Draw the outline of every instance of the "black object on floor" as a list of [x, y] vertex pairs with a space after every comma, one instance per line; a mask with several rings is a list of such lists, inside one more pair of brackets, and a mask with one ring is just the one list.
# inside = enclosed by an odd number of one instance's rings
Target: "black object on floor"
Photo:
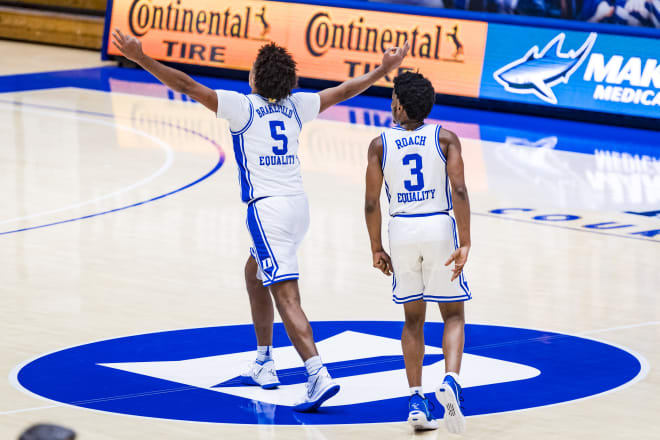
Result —
[[39, 424], [29, 427], [19, 438], [19, 440], [73, 440], [77, 437], [75, 432], [67, 428], [55, 425], [43, 424]]

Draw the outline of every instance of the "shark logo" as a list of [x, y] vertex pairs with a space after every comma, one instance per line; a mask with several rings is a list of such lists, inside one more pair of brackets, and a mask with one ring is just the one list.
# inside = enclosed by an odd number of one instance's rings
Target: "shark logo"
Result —
[[509, 92], [520, 94], [527, 94], [532, 93], [542, 100], [552, 104], [557, 104], [557, 99], [551, 88], [561, 82], [567, 83], [570, 77], [579, 67], [590, 53], [597, 37], [597, 33], [591, 33], [579, 49], [575, 50], [569, 50], [567, 54], [561, 52], [565, 37], [565, 33], [561, 33], [554, 38], [541, 50], [536, 46], [532, 47], [522, 58], [518, 59], [494, 72], [493, 77], [498, 82]]

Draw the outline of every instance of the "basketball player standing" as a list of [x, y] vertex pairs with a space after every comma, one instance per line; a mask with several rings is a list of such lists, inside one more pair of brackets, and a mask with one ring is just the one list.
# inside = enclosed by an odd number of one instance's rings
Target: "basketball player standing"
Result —
[[[395, 78], [392, 105], [393, 118], [399, 125], [384, 132], [369, 145], [366, 179], [365, 216], [370, 239], [374, 266], [388, 275], [393, 272], [393, 301], [404, 306], [405, 322], [402, 334], [402, 347], [410, 393], [408, 422], [416, 429], [436, 429], [438, 425], [429, 408], [429, 403], [422, 390], [422, 373], [424, 353], [424, 326], [427, 302], [437, 303], [445, 324], [442, 347], [445, 358], [446, 374], [435, 396], [445, 409], [445, 425], [451, 433], [462, 433], [466, 424], [460, 406], [462, 390], [458, 382], [464, 344], [464, 302], [472, 297], [462, 272], [470, 249], [470, 210], [459, 140], [455, 134], [436, 125], [423, 123], [434, 105], [435, 93], [430, 82], [419, 73], [405, 72]], [[382, 247], [380, 196], [383, 180], [389, 202], [389, 235], [391, 259]], [[453, 208], [456, 220], [448, 213]], [[453, 270], [445, 269], [453, 262]]]

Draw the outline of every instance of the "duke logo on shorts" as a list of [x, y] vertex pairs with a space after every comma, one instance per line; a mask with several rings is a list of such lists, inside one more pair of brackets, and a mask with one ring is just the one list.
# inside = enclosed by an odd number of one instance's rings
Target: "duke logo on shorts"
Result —
[[465, 301], [472, 297], [463, 273], [451, 283], [451, 270], [443, 265], [458, 245], [455, 219], [448, 213], [452, 208], [451, 190], [446, 170], [446, 159], [439, 141], [440, 125], [426, 124], [412, 131], [397, 127], [387, 130], [381, 134], [383, 149], [382, 165], [391, 218], [389, 224], [390, 251], [394, 275], [393, 280], [393, 299], [397, 304], [423, 299], [427, 301], [442, 302]]
[[242, 201], [248, 204], [246, 222], [253, 241], [251, 253], [259, 265], [258, 276], [265, 286], [281, 281], [298, 278], [297, 250], [309, 226], [309, 205], [303, 188], [298, 155], [299, 144], [298, 140], [303, 124], [316, 118], [320, 109], [320, 96], [315, 93], [295, 93], [277, 102], [272, 102], [256, 94], [246, 95], [230, 91], [218, 90], [218, 117], [228, 119], [238, 170]]

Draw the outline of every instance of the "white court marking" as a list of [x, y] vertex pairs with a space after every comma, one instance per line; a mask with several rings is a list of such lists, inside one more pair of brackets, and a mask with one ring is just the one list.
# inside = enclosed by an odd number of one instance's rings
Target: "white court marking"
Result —
[[[37, 411], [63, 407], [69, 407], [86, 410], [98, 413], [107, 413], [103, 411], [79, 406], [75, 403], [85, 403], [81, 402], [64, 403], [55, 401], [34, 393], [22, 386], [18, 380], [18, 374], [23, 367], [40, 358], [50, 354], [79, 346], [76, 345], [33, 357], [14, 367], [8, 375], [8, 380], [13, 387], [26, 395], [33, 397], [39, 400], [56, 403], [54, 405], [34, 407], [0, 412], [0, 415], [5, 415], [23, 412]], [[595, 338], [585, 337], [587, 339], [607, 344], [625, 351], [635, 357], [640, 363], [640, 371], [634, 378], [616, 388], [597, 394], [573, 400], [535, 407], [515, 410], [509, 412], [531, 411], [540, 408], [568, 404], [573, 402], [607, 395], [629, 387], [644, 379], [650, 371], [650, 365], [647, 359], [639, 353], [627, 347]], [[565, 336], [583, 337], [582, 335], [649, 326], [660, 325], [660, 320], [629, 325], [584, 331], [572, 334], [561, 334]], [[191, 386], [181, 386], [145, 394], [160, 394], [185, 391], [197, 387]], [[92, 401], [115, 400], [128, 399], [141, 396], [146, 393], [138, 393], [129, 395], [121, 395], [96, 399]], [[127, 414], [115, 413], [115, 415], [149, 419], [151, 417], [138, 416]], [[498, 413], [469, 416], [472, 417], [485, 417], [497, 414]], [[510, 343], [516, 343], [521, 341], [510, 341]]]
[[[154, 180], [166, 172], [172, 165], [174, 161], [174, 153], [172, 148], [169, 144], [154, 136], [144, 131], [116, 123], [87, 117], [76, 114], [61, 113], [53, 111], [37, 109], [28, 109], [24, 107], [20, 110], [36, 113], [60, 117], [65, 117], [112, 127], [131, 132], [144, 137], [152, 141], [163, 149], [165, 153], [165, 160], [161, 167], [151, 175], [139, 181], [111, 193], [106, 194], [93, 199], [69, 205], [64, 207], [0, 221], [0, 225], [25, 220], [36, 218], [70, 210], [111, 198], [133, 190]], [[11, 107], [6, 104], [0, 102], [0, 106]]]
[[[176, 361], [113, 363], [98, 364], [103, 366], [202, 388], [213, 391], [278, 405], [292, 406], [304, 392], [304, 383], [282, 385], [275, 390], [266, 390], [253, 386], [215, 386], [240, 375], [254, 356], [254, 351], [243, 352]], [[400, 340], [351, 331], [346, 331], [316, 343], [327, 364], [363, 359], [363, 365], [380, 363], [368, 359], [383, 356], [401, 356]], [[383, 387], [382, 384], [405, 383], [405, 369], [400, 368], [390, 370], [340, 377], [334, 380], [342, 386], [343, 391], [324, 406], [341, 406], [401, 397], [407, 394], [405, 387]], [[463, 357], [462, 382], [463, 388], [528, 379], [539, 375], [542, 371], [526, 365], [465, 353]], [[274, 348], [274, 354], [279, 370], [300, 367], [300, 360], [293, 346]], [[423, 387], [425, 393], [431, 393], [436, 385], [432, 380], [444, 370], [444, 360], [423, 367], [424, 373]], [[426, 354], [443, 354], [440, 348], [426, 345]]]

